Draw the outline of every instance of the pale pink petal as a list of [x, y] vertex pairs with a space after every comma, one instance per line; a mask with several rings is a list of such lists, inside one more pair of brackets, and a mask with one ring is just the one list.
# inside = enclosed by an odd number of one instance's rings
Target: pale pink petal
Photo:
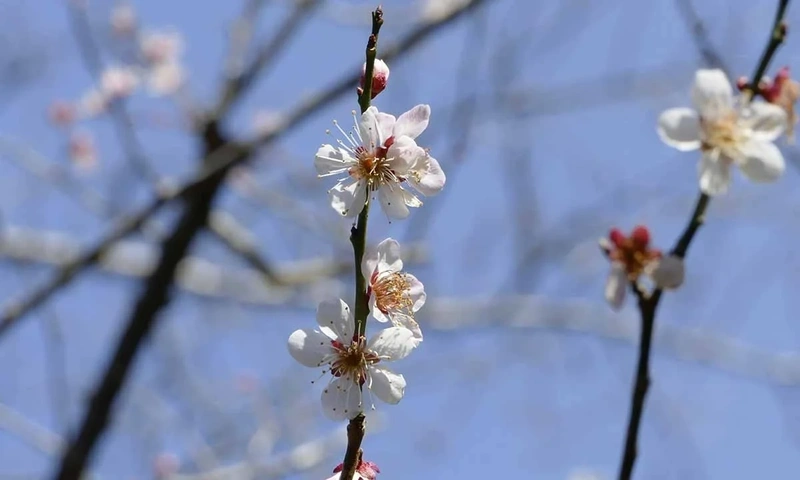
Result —
[[395, 124], [393, 134], [395, 137], [408, 136], [413, 139], [417, 138], [428, 126], [431, 110], [429, 105], [420, 104], [414, 107], [400, 116]]

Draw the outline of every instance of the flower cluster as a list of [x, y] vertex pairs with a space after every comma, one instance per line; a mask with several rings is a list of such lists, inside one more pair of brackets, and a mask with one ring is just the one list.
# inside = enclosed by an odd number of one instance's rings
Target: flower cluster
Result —
[[[366, 290], [357, 293], [357, 301], [366, 299], [362, 318], [356, 318], [349, 305], [342, 299], [324, 300], [317, 309], [317, 328], [295, 330], [288, 339], [289, 353], [304, 366], [322, 369], [323, 375], [330, 374], [330, 379], [323, 391], [321, 401], [325, 414], [335, 420], [352, 419], [363, 413], [367, 404], [374, 409], [373, 396], [386, 403], [395, 404], [402, 400], [406, 385], [405, 378], [386, 367], [388, 363], [403, 359], [422, 343], [423, 335], [415, 316], [427, 301], [424, 286], [415, 276], [404, 271], [400, 244], [392, 238], [387, 238], [365, 252], [358, 270]], [[331, 207], [345, 217], [354, 217], [370, 206], [373, 195], [377, 196], [386, 215], [392, 218], [405, 218], [410, 214], [409, 207], [419, 207], [423, 204], [412, 190], [428, 197], [443, 190], [446, 178], [437, 160], [415, 142], [428, 125], [431, 111], [429, 105], [417, 105], [397, 118], [370, 105], [359, 118], [354, 114], [354, 129], [347, 133], [334, 122], [343, 138], [319, 148], [315, 157], [315, 167], [319, 177], [338, 176], [340, 181], [329, 191]], [[376, 59], [372, 85], [373, 98], [386, 87], [390, 72], [384, 62]], [[366, 339], [367, 307], [369, 316], [379, 322], [391, 324]], [[359, 465], [360, 478], [373, 480], [378, 470], [367, 461]], [[358, 92], [363, 94], [364, 78]]]
[[[129, 3], [119, 3], [112, 11], [109, 21], [116, 49], [120, 52], [115, 63], [106, 67], [99, 75], [94, 86], [84, 93], [75, 101], [56, 101], [49, 107], [49, 119], [55, 126], [71, 128], [78, 121], [89, 120], [108, 112], [112, 105], [131, 96], [144, 85], [151, 95], [158, 96], [174, 95], [185, 84], [186, 74], [181, 62], [183, 43], [181, 35], [172, 31], [139, 31], [135, 11]], [[70, 131], [69, 149], [70, 157], [81, 169], [93, 164], [97, 155], [87, 131]]]
[[[732, 178], [732, 167], [737, 167], [748, 180], [759, 183], [775, 182], [785, 170], [785, 159], [774, 142], [787, 130], [791, 139], [792, 126], [797, 120], [793, 105], [800, 97], [800, 85], [790, 78], [788, 68], [782, 68], [774, 79], [763, 78], [757, 87], [752, 87], [745, 77], [736, 81], [740, 95], [735, 95], [733, 86], [723, 71], [716, 69], [702, 69], [696, 72], [691, 94], [693, 108], [683, 107], [668, 109], [659, 116], [656, 130], [664, 143], [680, 151], [699, 150], [701, 155], [698, 169], [699, 187], [705, 198], [721, 195], [728, 191]], [[637, 226], [628, 237], [616, 229], [611, 230], [608, 238], [600, 241], [601, 248], [611, 263], [611, 272], [606, 283], [605, 298], [614, 309], [622, 307], [628, 286], [644, 294], [639, 281], [642, 276], [648, 277], [657, 289], [674, 289], [682, 284], [684, 276], [683, 255], [665, 255], [650, 246], [650, 233], [645, 226]], [[754, 93], [760, 93], [765, 101], [753, 101]]]

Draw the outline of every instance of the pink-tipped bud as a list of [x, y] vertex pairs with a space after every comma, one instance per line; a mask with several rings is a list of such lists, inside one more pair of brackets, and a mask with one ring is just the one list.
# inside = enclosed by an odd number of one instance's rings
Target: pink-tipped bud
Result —
[[626, 237], [618, 228], [612, 228], [609, 233], [609, 239], [616, 248], [621, 248], [624, 244]]
[[[360, 480], [375, 480], [380, 470], [377, 465], [373, 462], [360, 460], [356, 470], [356, 475], [353, 477]], [[333, 473], [340, 473], [343, 469], [343, 465], [341, 462], [333, 471]], [[339, 476], [334, 476], [333, 479]]]
[[748, 78], [744, 76], [740, 76], [737, 80], [736, 82], [736, 86], [739, 91], [741, 91], [747, 88], [749, 83]]
[[[390, 72], [389, 68], [386, 63], [379, 59], [375, 59], [374, 64], [371, 97], [373, 99], [385, 89], [388, 83]], [[365, 83], [366, 69], [366, 61], [362, 67], [362, 71], [359, 84], [358, 93], [360, 95], [362, 94]]]
[[638, 246], [643, 247], [647, 247], [650, 242], [650, 233], [647, 227], [639, 225], [635, 227], [631, 234], [631, 238], [634, 243]]
[[93, 138], [88, 132], [78, 132], [72, 134], [69, 139], [69, 156], [75, 165], [82, 170], [91, 170], [97, 165], [97, 152]]
[[74, 122], [76, 115], [76, 110], [74, 105], [61, 101], [55, 101], [50, 105], [48, 114], [50, 121], [57, 126], [68, 126]]

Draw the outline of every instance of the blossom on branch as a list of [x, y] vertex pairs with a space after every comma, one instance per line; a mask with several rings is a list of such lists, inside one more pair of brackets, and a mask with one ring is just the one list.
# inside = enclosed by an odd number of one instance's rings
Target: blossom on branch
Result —
[[318, 329], [299, 329], [291, 334], [288, 341], [289, 353], [302, 365], [314, 368], [323, 367], [323, 374], [330, 373], [333, 378], [322, 393], [323, 411], [333, 420], [351, 419], [363, 412], [362, 387], [366, 388], [381, 400], [390, 404], [396, 404], [403, 398], [406, 382], [404, 377], [384, 367], [382, 362], [399, 360], [406, 357], [417, 345], [410, 330], [398, 326], [384, 329], [368, 340], [356, 334], [353, 316], [348, 305], [343, 300], [322, 301], [317, 310]]
[[[375, 59], [373, 70], [373, 77], [371, 95], [371, 99], [373, 99], [385, 89], [388, 83], [388, 80], [390, 73], [388, 66], [385, 62], [379, 59]], [[361, 97], [365, 85], [366, 69], [366, 61], [362, 67], [362, 71], [357, 90], [357, 94]]]
[[645, 226], [636, 226], [628, 237], [619, 230], [615, 228], [610, 231], [608, 239], [604, 238], [600, 239], [600, 246], [611, 262], [611, 271], [606, 282], [605, 293], [606, 300], [615, 309], [619, 309], [623, 305], [628, 285], [637, 282], [642, 274], [649, 276], [658, 288], [671, 289], [678, 288], [683, 282], [685, 274], [683, 259], [673, 255], [664, 256], [660, 250], [651, 247], [650, 231]]
[[759, 86], [762, 95], [767, 102], [774, 104], [784, 109], [786, 113], [788, 121], [787, 130], [787, 136], [790, 142], [794, 143], [794, 126], [798, 121], [798, 116], [794, 107], [800, 96], [800, 83], [791, 78], [789, 68], [785, 66], [778, 71], [775, 77], [774, 81], [768, 78], [764, 78]]
[[691, 94], [694, 108], [672, 108], [662, 113], [658, 121], [658, 134], [665, 143], [681, 151], [701, 150], [702, 156], [699, 166], [699, 182], [701, 191], [712, 196], [722, 194], [727, 191], [731, 181], [731, 166], [736, 165], [749, 180], [762, 183], [775, 181], [785, 170], [785, 162], [780, 150], [772, 143], [786, 130], [787, 120], [786, 112], [779, 106], [764, 102], [750, 102], [743, 98], [734, 98], [732, 85], [720, 69], [697, 71]]
[[372, 316], [380, 322], [390, 321], [396, 326], [406, 328], [413, 332], [416, 342], [422, 342], [422, 333], [413, 315], [424, 305], [426, 298], [423, 284], [413, 275], [403, 272], [403, 264], [400, 254], [400, 245], [396, 240], [389, 238], [379, 243], [376, 248], [369, 251], [365, 254], [362, 263], [362, 273], [368, 284], [369, 305]]
[[415, 142], [416, 137], [424, 131], [428, 124], [431, 108], [426, 105], [418, 105], [396, 119], [391, 115], [380, 112], [372, 106], [356, 120], [354, 112], [355, 129], [347, 134], [335, 121], [334, 123], [345, 140], [337, 139], [338, 146], [324, 144], [318, 150], [315, 157], [315, 167], [319, 177], [346, 175], [329, 192], [333, 209], [345, 216], [356, 216], [361, 212], [369, 195], [377, 191], [384, 212], [391, 218], [406, 218], [409, 213], [408, 207], [418, 207], [423, 204], [416, 196], [405, 188], [406, 183], [425, 195], [437, 194], [444, 187], [445, 177], [437, 161]]
[[[380, 470], [374, 462], [359, 460], [353, 480], [375, 480]], [[341, 476], [341, 472], [343, 469], [343, 463], [340, 463], [333, 471], [334, 475], [328, 478], [327, 480], [339, 480]]]

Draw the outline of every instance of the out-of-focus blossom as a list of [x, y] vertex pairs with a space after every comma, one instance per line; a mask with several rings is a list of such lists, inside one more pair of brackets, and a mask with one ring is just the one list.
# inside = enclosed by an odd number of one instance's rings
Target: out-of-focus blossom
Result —
[[649, 230], [643, 226], [636, 226], [628, 237], [616, 228], [610, 230], [609, 237], [600, 239], [600, 245], [611, 263], [611, 270], [606, 283], [605, 296], [608, 303], [615, 309], [619, 309], [623, 304], [629, 283], [638, 281], [642, 274], [649, 276], [658, 288], [671, 289], [678, 288], [683, 282], [685, 274], [683, 260], [676, 256], [670, 255], [664, 256], [660, 250], [651, 247], [651, 239]]
[[180, 33], [173, 31], [153, 31], [142, 33], [139, 40], [140, 52], [145, 63], [152, 65], [157, 65], [173, 63], [178, 61], [183, 51], [183, 39]]
[[69, 156], [75, 166], [82, 170], [86, 171], [94, 169], [97, 164], [97, 152], [93, 136], [87, 132], [83, 131], [79, 131], [71, 134], [68, 144]]
[[153, 472], [154, 476], [157, 480], [166, 479], [178, 472], [180, 465], [180, 459], [173, 453], [160, 453], [153, 459]]
[[61, 101], [54, 101], [49, 108], [48, 115], [50, 120], [54, 125], [61, 126], [66, 126], [70, 125], [75, 121], [77, 113], [75, 105]]
[[[380, 471], [380, 470], [376, 464], [372, 462], [360, 460], [353, 478], [353, 480], [375, 480]], [[343, 469], [343, 463], [340, 463], [333, 471], [334, 475], [325, 480], [339, 480], [341, 476], [341, 472]]]
[[137, 18], [135, 10], [130, 3], [124, 1], [118, 3], [113, 7], [111, 12], [110, 23], [113, 33], [118, 36], [130, 36], [137, 28]]
[[780, 150], [772, 143], [785, 131], [787, 115], [783, 108], [766, 102], [750, 102], [734, 98], [732, 86], [722, 70], [698, 70], [692, 90], [692, 98], [695, 108], [673, 108], [662, 113], [658, 121], [658, 133], [664, 142], [681, 151], [701, 150], [702, 156], [699, 166], [699, 184], [702, 191], [709, 195], [718, 195], [727, 192], [731, 181], [731, 166], [736, 165], [749, 180], [756, 182], [773, 182], [785, 171], [785, 162]]
[[135, 70], [131, 67], [112, 66], [107, 68], [102, 72], [100, 80], [100, 93], [104, 95], [109, 102], [130, 96], [139, 85], [139, 78]]
[[186, 80], [186, 76], [184, 68], [177, 62], [161, 64], [156, 65], [149, 69], [147, 76], [147, 83], [149, 91], [153, 94], [158, 96], [174, 94], [183, 86]]
[[406, 357], [417, 345], [410, 330], [399, 327], [392, 327], [382, 330], [368, 341], [362, 336], [356, 335], [354, 320], [348, 305], [343, 300], [323, 301], [318, 307], [317, 318], [319, 329], [300, 329], [291, 334], [288, 341], [289, 353], [302, 365], [313, 368], [324, 367], [323, 373], [330, 373], [333, 379], [322, 392], [322, 409], [328, 417], [334, 420], [352, 419], [363, 412], [362, 387], [369, 389], [376, 397], [389, 404], [396, 404], [403, 398], [406, 382], [404, 377], [384, 367], [382, 362], [399, 360]]
[[760, 86], [761, 93], [765, 100], [784, 109], [787, 115], [787, 136], [790, 143], [794, 143], [794, 127], [798, 120], [798, 116], [795, 110], [795, 105], [800, 97], [800, 83], [791, 78], [789, 67], [783, 67], [777, 73], [774, 80], [765, 78]]
[[[388, 83], [390, 72], [388, 65], [383, 61], [377, 58], [374, 63], [371, 96], [372, 100], [385, 89]], [[359, 96], [363, 93], [363, 89], [365, 85], [366, 67], [366, 61], [362, 67], [362, 71], [357, 92]]]
[[362, 263], [362, 274], [368, 283], [368, 290], [370, 311], [375, 319], [381, 322], [391, 321], [395, 326], [407, 328], [413, 332], [415, 340], [421, 343], [423, 336], [418, 324], [415, 320], [414, 315], [425, 303], [426, 297], [423, 284], [414, 276], [402, 271], [403, 263], [400, 254], [400, 245], [396, 240], [388, 238], [378, 244], [376, 248], [367, 252], [364, 256]]

